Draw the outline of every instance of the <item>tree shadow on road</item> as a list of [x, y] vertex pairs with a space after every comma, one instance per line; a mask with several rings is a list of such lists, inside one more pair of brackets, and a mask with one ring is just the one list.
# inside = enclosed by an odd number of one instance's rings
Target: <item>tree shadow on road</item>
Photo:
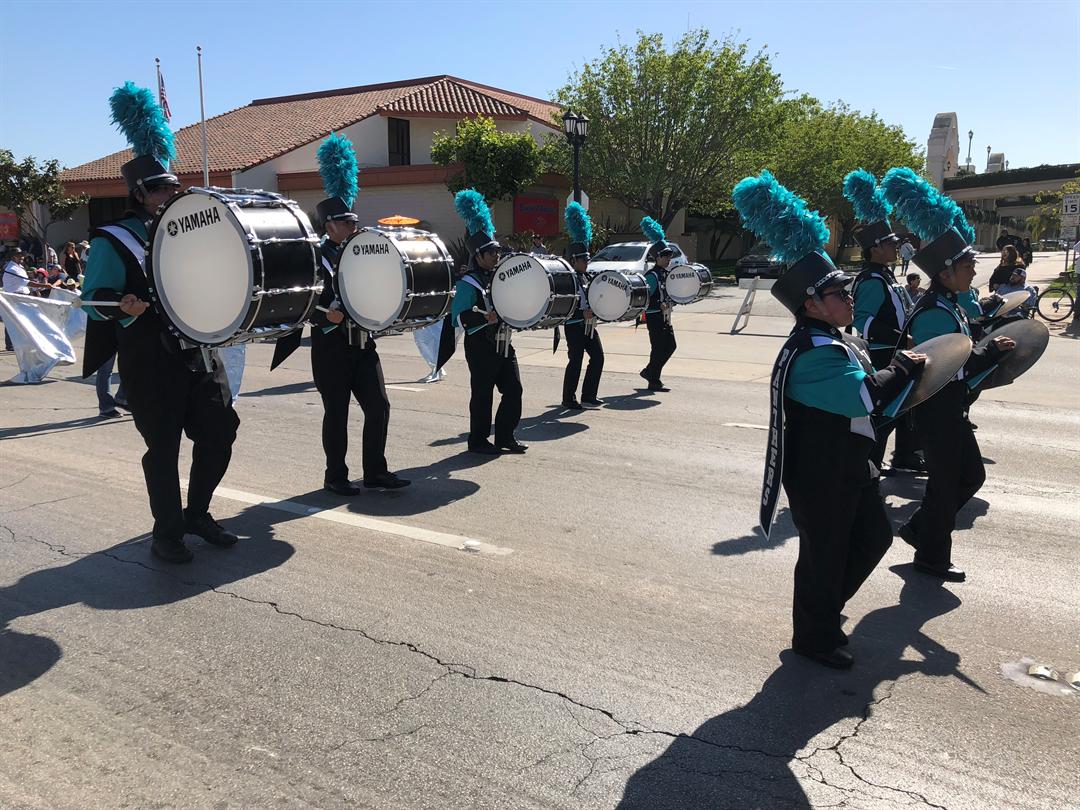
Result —
[[103, 611], [136, 609], [161, 606], [188, 599], [262, 573], [285, 563], [295, 551], [291, 545], [275, 539], [271, 527], [250, 509], [225, 523], [245, 537], [230, 549], [220, 549], [196, 540], [187, 541], [196, 558], [188, 565], [168, 565], [149, 555], [149, 538], [144, 534], [100, 551], [78, 555], [62, 547], [28, 537], [17, 541], [44, 545], [72, 560], [65, 564], [29, 572], [7, 587], [0, 588], [0, 696], [25, 686], [44, 674], [63, 656], [60, 646], [50, 638], [15, 631], [8, 626], [11, 621], [78, 604]]
[[[872, 803], [884, 794], [908, 803], [915, 796], [901, 789], [903, 777], [896, 777], [896, 787], [876, 787], [860, 780], [844, 763], [842, 742], [854, 735], [850, 722], [808, 751], [808, 743], [840, 722], [872, 718], [876, 705], [890, 696], [896, 680], [904, 676], [957, 677], [981, 692], [981, 688], [959, 671], [960, 657], [922, 632], [924, 624], [959, 607], [960, 599], [940, 584], [914, 573], [910, 566], [895, 566], [892, 570], [904, 579], [899, 604], [874, 611], [861, 620], [850, 635], [850, 647], [858, 662], [848, 673], [828, 670], [787, 651], [780, 655], [781, 663], [749, 702], [707, 721], [691, 735], [678, 737], [660, 756], [636, 772], [627, 783], [619, 808], [626, 810], [697, 810], [701, 808], [742, 808], [835, 806], [857, 792]], [[909, 646], [922, 660], [901, 660]], [[829, 765], [829, 781], [818, 768]], [[829, 750], [814, 760], [813, 752]]]

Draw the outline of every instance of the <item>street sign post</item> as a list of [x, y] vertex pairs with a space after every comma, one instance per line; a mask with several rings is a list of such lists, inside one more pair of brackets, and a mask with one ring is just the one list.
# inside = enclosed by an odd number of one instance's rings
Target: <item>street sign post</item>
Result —
[[1064, 195], [1062, 199], [1062, 217], [1073, 215], [1080, 215], [1080, 193], [1070, 193]]
[[[582, 190], [580, 203], [585, 210], [588, 211], [590, 202], [588, 196], [584, 190]], [[567, 206], [574, 201], [574, 194], [571, 192], [566, 201]]]

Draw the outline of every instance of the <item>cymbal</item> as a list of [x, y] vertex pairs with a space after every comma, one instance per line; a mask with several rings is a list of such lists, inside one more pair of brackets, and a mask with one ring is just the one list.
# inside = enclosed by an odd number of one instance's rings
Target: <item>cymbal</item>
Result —
[[912, 390], [903, 404], [901, 412], [909, 410], [932, 396], [953, 380], [967, 361], [972, 349], [971, 338], [958, 332], [940, 335], [915, 346], [909, 351], [926, 354], [927, 359]]
[[1021, 290], [1001, 295], [1002, 303], [992, 314], [992, 318], [999, 318], [1007, 315], [1015, 310], [1020, 306], [1027, 301], [1030, 296], [1029, 292]]
[[1033, 366], [1043, 354], [1049, 342], [1049, 330], [1042, 322], [1030, 319], [1023, 319], [1010, 322], [992, 331], [977, 343], [977, 348], [986, 347], [995, 337], [1002, 336], [1009, 337], [1015, 341], [1016, 347], [1001, 357], [995, 370], [976, 387], [983, 389], [997, 387], [1010, 384]]

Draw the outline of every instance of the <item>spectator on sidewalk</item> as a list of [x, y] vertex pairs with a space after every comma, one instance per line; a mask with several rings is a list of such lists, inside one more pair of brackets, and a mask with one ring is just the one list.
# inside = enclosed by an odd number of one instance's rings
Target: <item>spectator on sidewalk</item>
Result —
[[62, 261], [64, 272], [67, 278], [77, 282], [79, 277], [82, 273], [84, 264], [79, 255], [75, 243], [70, 241], [64, 244]]
[[1003, 228], [1000, 235], [997, 240], [996, 245], [999, 250], [1010, 245], [1014, 247], [1020, 246], [1021, 242], [1020, 238], [1014, 235], [1010, 235], [1008, 230]]
[[920, 297], [925, 293], [925, 289], [921, 288], [920, 284], [921, 278], [918, 273], [911, 273], [906, 276], [906, 289], [913, 303], [917, 302]]
[[913, 245], [908, 239], [904, 239], [898, 251], [902, 264], [902, 272], [907, 272], [909, 264], [916, 251]]
[[988, 292], [995, 292], [998, 286], [1008, 283], [1015, 269], [1024, 269], [1025, 265], [1014, 245], [1009, 244], [1002, 247], [1001, 259], [999, 264], [992, 273], [988, 282]]
[[1022, 241], [1022, 244], [1020, 252], [1026, 267], [1030, 267], [1033, 260], [1033, 247], [1030, 238], [1025, 237]]

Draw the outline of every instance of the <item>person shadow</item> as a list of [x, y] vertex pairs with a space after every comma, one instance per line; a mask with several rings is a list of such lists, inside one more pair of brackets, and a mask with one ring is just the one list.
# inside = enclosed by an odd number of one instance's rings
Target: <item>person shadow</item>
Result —
[[[8, 586], [0, 588], [0, 697], [27, 685], [46, 673], [64, 654], [59, 644], [45, 636], [17, 631], [10, 626], [15, 620], [74, 605], [84, 605], [97, 611], [118, 611], [162, 606], [189, 599], [257, 575], [284, 564], [295, 552], [292, 545], [276, 539], [262, 507], [251, 507], [225, 523], [244, 538], [234, 546], [224, 550], [191, 538], [188, 543], [196, 555], [191, 563], [177, 566], [159, 561], [149, 553], [149, 537], [143, 534], [96, 552], [77, 557], [62, 565], [30, 571]], [[65, 549], [59, 552], [71, 556]]]
[[[518, 440], [525, 443], [556, 440], [569, 437], [587, 430], [589, 426], [581, 422], [563, 422], [561, 418], [581, 412], [570, 411], [560, 406], [550, 406], [546, 411], [534, 416], [522, 418], [514, 434]], [[430, 447], [440, 447], [466, 443], [468, 438], [468, 432], [436, 440], [430, 443]]]
[[[696, 810], [700, 808], [809, 807], [846, 800], [848, 792], [826, 783], [821, 768], [829, 766], [830, 782], [851, 789], [880, 791], [864, 783], [845, 764], [841, 744], [856, 733], [848, 723], [807, 750], [811, 742], [843, 721], [856, 720], [856, 726], [873, 715], [876, 706], [889, 697], [896, 680], [909, 676], [955, 677], [979, 691], [985, 691], [959, 669], [961, 657], [926, 634], [924, 624], [957, 608], [962, 601], [940, 583], [917, 574], [909, 564], [890, 568], [904, 580], [898, 603], [867, 614], [850, 633], [850, 648], [858, 659], [852, 671], [839, 672], [822, 667], [787, 650], [780, 655], [780, 664], [749, 702], [709, 720], [689, 735], [678, 736], [665, 751], [630, 777], [617, 807], [621, 810]], [[920, 660], [903, 658], [910, 647]], [[831, 759], [812, 755], [828, 749]], [[906, 802], [912, 797], [898, 788]]]
[[756, 525], [749, 533], [739, 537], [715, 542], [710, 553], [721, 556], [737, 556], [757, 551], [766, 551], [781, 547], [789, 540], [797, 537], [797, 532], [790, 515], [790, 510], [785, 506], [778, 510], [770, 535], [767, 539], [760, 527]]
[[604, 408], [619, 411], [632, 411], [643, 410], [657, 406], [661, 404], [655, 393], [645, 389], [635, 389], [632, 393], [613, 396], [607, 396], [603, 397]]
[[33, 436], [37, 436], [68, 432], [93, 427], [112, 424], [127, 421], [123, 419], [107, 419], [95, 414], [91, 416], [79, 417], [63, 421], [55, 421], [32, 425], [7, 428], [0, 428], [0, 441], [5, 441]]

